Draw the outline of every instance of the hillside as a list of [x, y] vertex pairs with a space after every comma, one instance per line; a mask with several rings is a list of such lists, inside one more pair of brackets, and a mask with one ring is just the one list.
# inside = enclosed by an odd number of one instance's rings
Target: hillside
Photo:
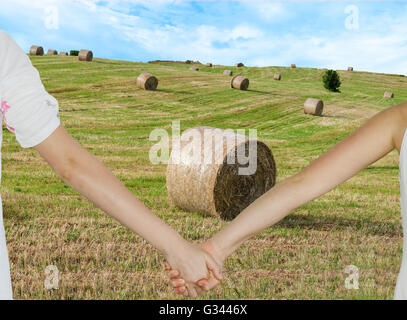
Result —
[[[238, 72], [236, 67], [215, 66], [210, 69], [201, 64], [198, 72], [188, 70], [188, 65], [170, 62], [149, 64], [96, 59], [91, 63], [80, 63], [73, 57], [46, 56], [30, 58], [40, 72], [46, 89], [59, 100], [62, 123], [80, 144], [104, 162], [124, 184], [158, 215], [169, 223], [187, 239], [195, 241], [208, 238], [225, 224], [219, 220], [180, 210], [169, 203], [165, 183], [165, 165], [151, 165], [148, 153], [154, 142], [148, 140], [150, 132], [158, 127], [170, 129], [172, 120], [181, 120], [181, 130], [201, 125], [223, 128], [258, 129], [259, 138], [270, 147], [275, 157], [278, 173], [277, 182], [297, 172], [380, 110], [407, 100], [407, 77], [396, 75], [341, 71], [342, 86], [340, 93], [330, 93], [323, 88], [320, 80], [323, 70], [303, 68], [292, 69], [282, 67], [238, 68], [250, 81], [249, 91], [230, 90], [230, 78], [221, 74], [225, 68]], [[223, 285], [207, 295], [206, 298], [254, 298], [269, 299], [292, 298], [375, 298], [392, 299], [401, 260], [402, 236], [399, 199], [398, 154], [394, 152], [321, 198], [300, 208], [280, 223], [250, 241], [226, 262], [227, 275]], [[3, 127], [3, 162], [2, 195], [15, 298], [135, 299], [146, 298], [178, 298], [172, 292], [162, 267], [162, 258], [151, 246], [119, 225], [64, 183], [33, 150], [21, 149], [10, 132]], [[43, 289], [44, 269], [49, 264], [56, 264], [61, 274], [60, 289], [50, 292]], [[136, 78], [144, 70], [160, 78], [158, 90], [150, 93], [135, 87]], [[321, 98], [325, 103], [323, 118], [304, 115], [303, 104], [307, 97]], [[359, 290], [346, 290], [344, 268], [352, 263], [360, 268]], [[383, 92], [394, 91], [395, 99], [383, 99]], [[282, 81], [273, 81], [274, 72], [282, 72]]]

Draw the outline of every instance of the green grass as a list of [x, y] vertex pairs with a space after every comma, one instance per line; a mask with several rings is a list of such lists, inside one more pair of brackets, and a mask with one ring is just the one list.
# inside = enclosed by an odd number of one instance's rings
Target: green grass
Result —
[[[170, 128], [172, 120], [180, 120], [182, 130], [199, 125], [236, 129], [258, 129], [258, 137], [273, 150], [278, 170], [278, 182], [300, 170], [379, 111], [407, 99], [407, 78], [395, 75], [339, 71], [342, 81], [340, 93], [327, 92], [323, 87], [321, 77], [323, 70], [302, 68], [293, 69], [280, 67], [252, 68], [238, 68], [227, 66], [201, 67], [199, 72], [190, 71], [188, 65], [172, 63], [147, 64], [96, 59], [91, 63], [80, 63], [73, 57], [45, 57], [30, 58], [40, 72], [46, 89], [60, 101], [60, 115], [64, 126], [85, 148], [102, 160], [127, 187], [158, 215], [190, 241], [206, 240], [226, 223], [217, 219], [183, 211], [169, 204], [165, 183], [165, 165], [153, 166], [149, 161], [148, 152], [153, 143], [147, 139], [154, 128]], [[249, 241], [226, 261], [227, 274], [223, 284], [203, 298], [318, 299], [392, 299], [402, 253], [402, 233], [399, 202], [398, 155], [394, 152], [319, 199], [301, 207], [281, 222]], [[163, 258], [150, 245], [115, 222], [74, 190], [64, 184], [33, 149], [25, 150], [19, 147], [14, 136], [4, 128], [2, 196], [15, 299], [176, 299], [162, 268]], [[148, 92], [136, 88], [136, 78], [143, 70], [152, 73], [160, 79], [158, 91]], [[222, 74], [224, 69], [240, 72], [250, 79], [249, 91], [230, 90], [230, 78]], [[325, 103], [324, 118], [304, 115], [303, 104], [307, 97], [322, 98]], [[44, 268], [51, 264], [57, 265], [60, 273], [59, 289], [51, 292], [44, 289]], [[346, 290], [344, 283], [347, 276], [343, 270], [352, 263], [360, 269], [359, 290]], [[382, 99], [385, 90], [394, 91], [395, 99]], [[282, 72], [282, 81], [273, 81], [272, 74]]]

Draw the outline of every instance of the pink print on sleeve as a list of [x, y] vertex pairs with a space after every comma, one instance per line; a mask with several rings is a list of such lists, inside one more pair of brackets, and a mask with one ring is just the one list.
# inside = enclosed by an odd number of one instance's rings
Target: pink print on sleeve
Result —
[[3, 115], [6, 126], [8, 130], [14, 133], [16, 133], [15, 132], [14, 128], [13, 128], [7, 124], [6, 113], [10, 107], [5, 101], [1, 101], [1, 108], [0, 110]]

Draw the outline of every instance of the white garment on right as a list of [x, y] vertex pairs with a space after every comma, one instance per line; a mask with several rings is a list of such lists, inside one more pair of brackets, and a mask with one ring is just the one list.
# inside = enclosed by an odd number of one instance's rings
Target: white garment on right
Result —
[[407, 158], [407, 140], [407, 128], [403, 137], [402, 144], [400, 149], [399, 168], [400, 191], [401, 199], [401, 208], [403, 231], [403, 254], [402, 263], [399, 274], [396, 286], [394, 297], [395, 300], [407, 300], [407, 233], [407, 188], [407, 170], [406, 166]]

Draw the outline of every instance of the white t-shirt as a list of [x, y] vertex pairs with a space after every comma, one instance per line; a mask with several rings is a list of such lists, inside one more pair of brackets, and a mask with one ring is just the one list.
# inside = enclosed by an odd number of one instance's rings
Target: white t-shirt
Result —
[[[0, 116], [4, 121], [7, 128], [14, 133], [19, 144], [24, 148], [32, 147], [44, 141], [60, 125], [58, 101], [46, 92], [42, 83], [38, 72], [32, 65], [29, 58], [17, 44], [4, 32], [0, 29], [0, 104], [1, 102]], [[12, 292], [9, 268], [9, 264], [3, 222], [3, 216], [0, 196], [0, 299], [12, 299]], [[0, 130], [0, 149], [1, 151], [2, 134], [2, 130]], [[1, 180], [1, 162], [0, 164], [0, 182]]]

